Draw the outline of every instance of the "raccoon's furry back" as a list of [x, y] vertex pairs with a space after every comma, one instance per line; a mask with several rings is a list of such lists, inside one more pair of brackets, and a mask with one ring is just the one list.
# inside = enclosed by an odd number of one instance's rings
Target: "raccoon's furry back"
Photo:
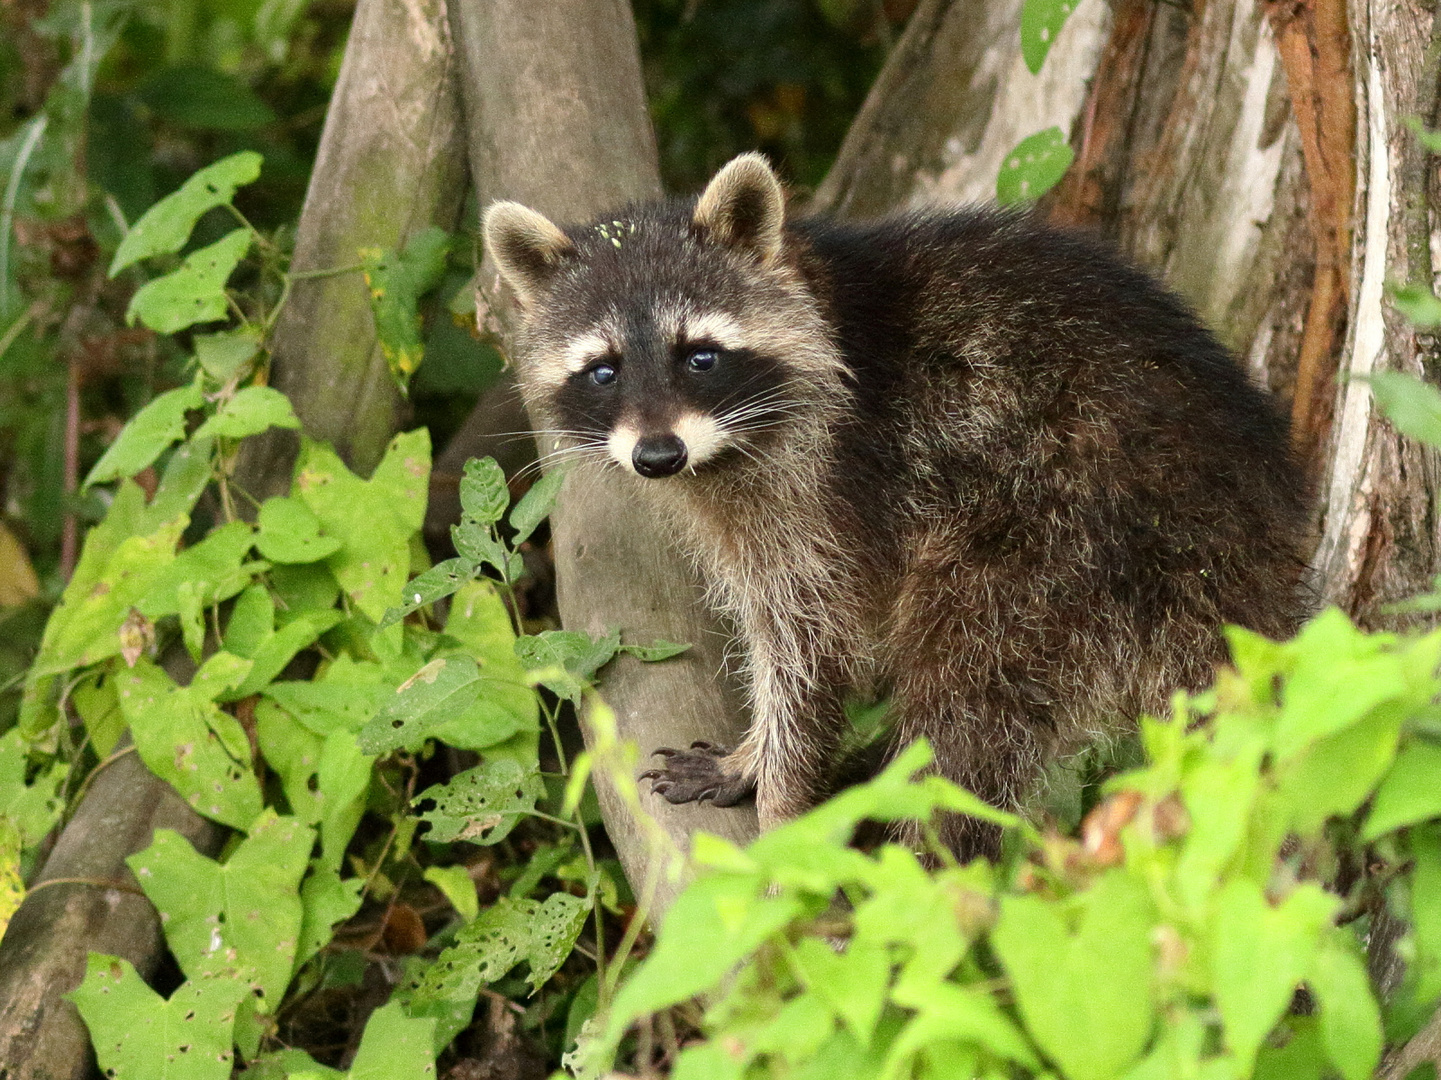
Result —
[[[519, 370], [532, 413], [624, 467], [702, 567], [744, 642], [756, 722], [735, 751], [673, 752], [651, 776], [668, 799], [732, 801], [754, 786], [764, 824], [800, 812], [825, 793], [845, 728], [844, 701], [853, 692], [890, 694], [898, 739], [929, 738], [938, 770], [996, 804], [1018, 803], [1048, 758], [1164, 704], [1171, 690], [1204, 686], [1225, 654], [1219, 628], [1227, 622], [1279, 637], [1297, 623], [1307, 497], [1280, 412], [1179, 300], [1101, 248], [1022, 214], [975, 208], [906, 214], [859, 226], [814, 219], [786, 222], [779, 185], [762, 159], [750, 154], [727, 166], [699, 199], [634, 206], [598, 224], [561, 230], [530, 210], [503, 203], [487, 216], [487, 244], [527, 307]], [[957, 819], [942, 834], [961, 853], [989, 848], [992, 839]]]

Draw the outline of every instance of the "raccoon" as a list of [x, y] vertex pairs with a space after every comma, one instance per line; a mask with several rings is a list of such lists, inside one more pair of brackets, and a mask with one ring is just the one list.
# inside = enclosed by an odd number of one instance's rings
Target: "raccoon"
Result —
[[[912, 211], [862, 225], [788, 216], [783, 188], [763, 156], [746, 153], [723, 167], [698, 198], [633, 205], [595, 223], [563, 228], [515, 202], [495, 202], [485, 216], [485, 244], [524, 312], [515, 350], [522, 391], [533, 420], [568, 450], [620, 468], [700, 568], [742, 643], [754, 720], [738, 747], [658, 748], [664, 764], [643, 774], [672, 803], [707, 799], [725, 807], [754, 793], [763, 828], [804, 812], [830, 791], [840, 770], [847, 695], [890, 695], [893, 746], [927, 737], [938, 772], [1001, 808], [1020, 806], [1047, 762], [1164, 705], [1174, 689], [1204, 687], [1226, 655], [1219, 628], [1230, 622], [1276, 637], [1296, 626], [1307, 498], [1281, 413], [1177, 297], [1084, 238], [1048, 227], [1029, 214], [981, 207]], [[995, 852], [998, 833], [959, 815], [939, 824], [941, 839], [961, 857]]]

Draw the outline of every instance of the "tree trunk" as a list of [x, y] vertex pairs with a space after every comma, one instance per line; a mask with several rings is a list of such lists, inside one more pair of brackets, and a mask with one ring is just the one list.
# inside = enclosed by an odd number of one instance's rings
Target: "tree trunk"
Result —
[[[444, 0], [360, 0], [356, 13], [298, 228], [291, 270], [304, 272], [356, 265], [361, 247], [400, 247], [411, 235], [434, 224], [452, 232], [458, 224], [465, 193], [465, 157], [454, 56]], [[274, 384], [290, 398], [308, 436], [332, 443], [350, 467], [366, 475], [379, 462], [391, 437], [402, 425], [402, 399], [380, 350], [362, 275], [350, 273], [297, 281], [276, 326], [272, 345]], [[246, 464], [246, 477], [265, 495], [288, 487], [295, 438], [274, 434]]]
[[[544, 4], [520, 4], [504, 0], [470, 0], [450, 7], [459, 55], [472, 174], [482, 208], [496, 198], [516, 199], [562, 222], [582, 220], [660, 192], [656, 155], [643, 93], [633, 20], [625, 0], [552, 0]], [[726, 635], [705, 608], [694, 575], [609, 470], [577, 466], [569, 475], [551, 523], [561, 616], [566, 627], [597, 635], [618, 626], [629, 643], [663, 638], [692, 645], [681, 658], [652, 665], [622, 657], [603, 671], [602, 696], [615, 711], [622, 738], [636, 742], [643, 754], [663, 745], [686, 746], [692, 739], [738, 742], [745, 722], [722, 677]], [[687, 847], [690, 833], [700, 828], [743, 843], [757, 832], [753, 810], [702, 805], [673, 806], [647, 793], [642, 800], [679, 848]], [[595, 777], [606, 826], [631, 882], [639, 889], [656, 867], [657, 856], [606, 775]], [[504, 342], [511, 317], [492, 267], [486, 262], [481, 275], [481, 323]], [[656, 902], [663, 908], [680, 883], [661, 880]]]

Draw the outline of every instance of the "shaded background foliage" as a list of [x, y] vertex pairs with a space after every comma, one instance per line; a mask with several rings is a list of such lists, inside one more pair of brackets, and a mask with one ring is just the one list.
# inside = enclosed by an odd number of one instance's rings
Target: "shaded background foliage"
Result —
[[[75, 556], [76, 538], [105, 511], [97, 496], [73, 494], [81, 478], [128, 418], [158, 393], [183, 382], [189, 335], [162, 337], [124, 323], [124, 309], [139, 280], [130, 274], [108, 282], [101, 250], [113, 250], [126, 223], [201, 167], [241, 149], [257, 150], [266, 160], [262, 178], [239, 194], [235, 206], [284, 250], [292, 237], [354, 8], [343, 0], [174, 0], [152, 3], [13, 0], [0, 6], [0, 193], [11, 240], [0, 251], [0, 671], [0, 731], [14, 721], [19, 680]], [[818, 183], [915, 0], [637, 0], [635, 5], [646, 83], [668, 189], [692, 191], [722, 162], [742, 149], [762, 148], [802, 193]], [[475, 341], [446, 303], [463, 304], [473, 245], [462, 242], [426, 313], [426, 359], [410, 388], [414, 420], [430, 428], [434, 445], [442, 447], [500, 368], [495, 352]], [[218, 209], [196, 227], [195, 245], [215, 241], [235, 223]], [[36, 123], [46, 124], [45, 139], [31, 139]]]

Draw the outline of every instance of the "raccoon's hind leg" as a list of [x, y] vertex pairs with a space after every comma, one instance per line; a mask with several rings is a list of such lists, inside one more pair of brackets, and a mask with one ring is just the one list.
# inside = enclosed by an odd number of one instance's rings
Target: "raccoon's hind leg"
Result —
[[687, 751], [664, 747], [656, 749], [653, 754], [665, 758], [665, 766], [640, 773], [640, 779], [652, 780], [652, 790], [674, 805], [695, 801], [710, 801], [721, 807], [734, 806], [755, 791], [755, 778], [728, 773], [725, 768], [725, 760], [732, 751], [708, 742], [695, 741]]

